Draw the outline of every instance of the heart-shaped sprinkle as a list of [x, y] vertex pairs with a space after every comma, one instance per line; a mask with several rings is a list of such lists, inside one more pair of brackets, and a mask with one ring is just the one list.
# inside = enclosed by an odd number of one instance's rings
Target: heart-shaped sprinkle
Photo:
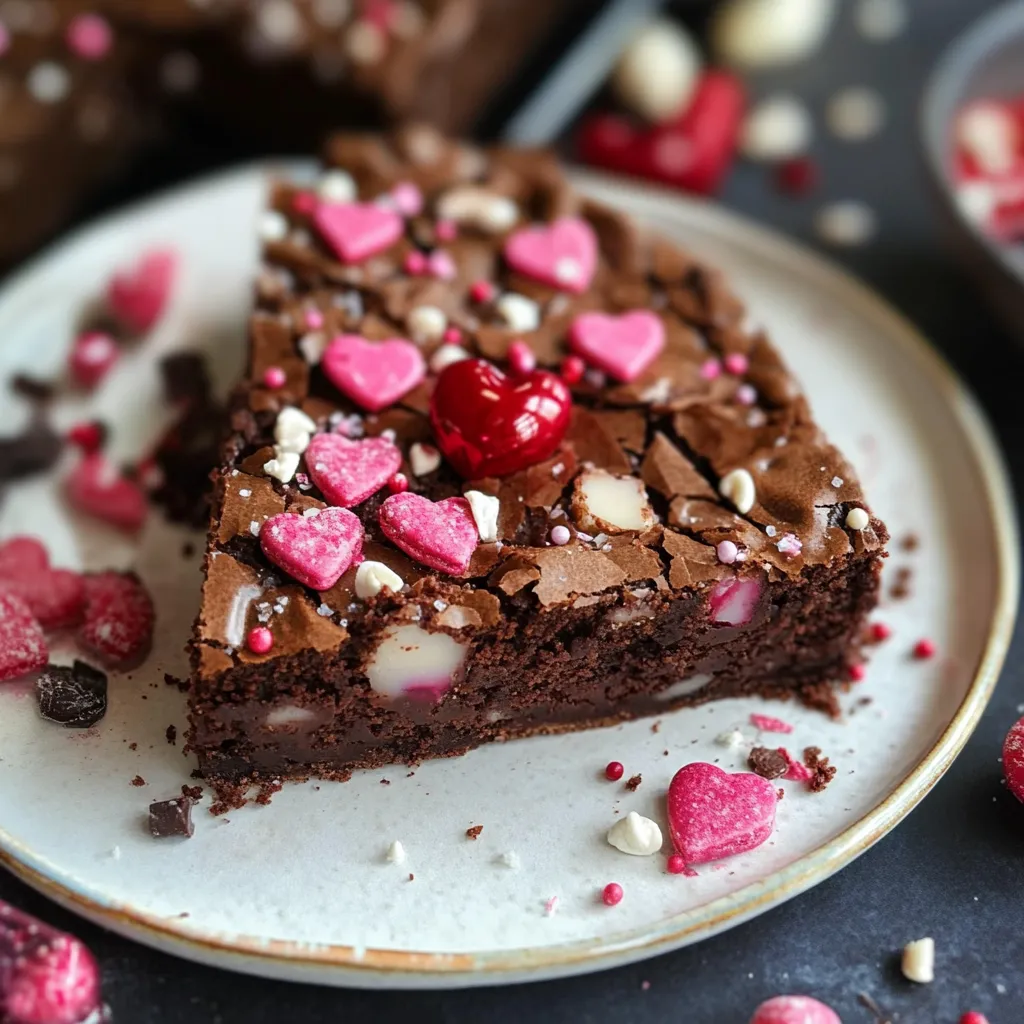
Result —
[[811, 997], [799, 996], [778, 996], [768, 1000], [757, 1007], [749, 1024], [842, 1024], [839, 1016], [826, 1005]]
[[350, 510], [328, 507], [311, 516], [283, 512], [267, 520], [260, 531], [260, 542], [263, 551], [271, 561], [301, 583], [319, 591], [329, 590], [361, 554], [364, 532], [360, 521]]
[[136, 531], [143, 525], [147, 514], [147, 502], [145, 494], [136, 483], [122, 476], [116, 466], [108, 461], [101, 453], [93, 453], [84, 457], [66, 480], [66, 492], [71, 503], [80, 510], [127, 531]]
[[479, 542], [479, 535], [469, 502], [463, 498], [450, 498], [435, 503], [424, 497], [410, 492], [393, 495], [385, 500], [378, 511], [379, 521], [384, 533], [395, 545], [415, 559], [428, 567], [453, 575], [464, 573]]
[[48, 553], [41, 543], [30, 537], [15, 537], [0, 546], [0, 587], [20, 597], [40, 624], [46, 628], [56, 628], [74, 625], [81, 618], [84, 602], [84, 590], [82, 578], [77, 572], [50, 568]]
[[172, 250], [163, 249], [144, 253], [134, 266], [120, 271], [113, 276], [107, 288], [107, 303], [112, 313], [133, 332], [143, 333], [153, 328], [165, 310], [171, 294], [178, 267], [178, 255]]
[[769, 838], [773, 830], [777, 803], [776, 790], [770, 781], [752, 773], [729, 774], [713, 764], [697, 762], [685, 766], [678, 771], [670, 784], [667, 803], [670, 831], [677, 851], [689, 865], [707, 863], [755, 849]]
[[341, 435], [327, 433], [314, 436], [306, 449], [306, 464], [310, 478], [331, 505], [346, 508], [357, 505], [379, 490], [400, 467], [402, 460], [401, 452], [392, 442], [383, 437], [352, 440]]
[[327, 376], [340, 391], [366, 410], [376, 412], [393, 404], [419, 384], [425, 377], [426, 367], [419, 349], [412, 343], [403, 339], [393, 339], [381, 342], [370, 342], [358, 335], [342, 335], [333, 339], [323, 353], [321, 364]]
[[589, 223], [579, 218], [563, 217], [548, 225], [533, 226], [522, 229], [510, 236], [505, 245], [504, 256], [510, 267], [515, 271], [549, 286], [575, 294], [584, 293], [589, 286], [596, 270], [598, 247], [597, 238]]
[[0, 682], [19, 678], [44, 667], [48, 661], [49, 654], [42, 628], [32, 615], [28, 607], [19, 597], [0, 588]]
[[404, 220], [393, 210], [374, 203], [319, 203], [313, 216], [313, 223], [323, 238], [342, 262], [350, 264], [358, 263], [390, 247], [401, 238], [404, 232]]
[[653, 313], [642, 310], [635, 310], [619, 316], [596, 313], [588, 313], [577, 316], [573, 322], [570, 333], [570, 346], [592, 365], [619, 381], [630, 382], [638, 378], [664, 349], [665, 331], [663, 321]]
[[85, 576], [85, 603], [84, 620], [78, 635], [81, 644], [96, 655], [107, 665], [114, 668], [129, 668], [141, 663], [151, 648], [155, 616], [152, 599], [141, 581], [133, 573], [120, 573], [111, 571]]

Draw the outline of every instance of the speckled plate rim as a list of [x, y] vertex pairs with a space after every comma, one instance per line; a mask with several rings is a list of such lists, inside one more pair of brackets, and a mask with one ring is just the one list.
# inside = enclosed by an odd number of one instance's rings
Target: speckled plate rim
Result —
[[[150, 916], [115, 901], [102, 901], [46, 874], [48, 866], [0, 828], [0, 862], [20, 879], [63, 906], [111, 930], [167, 952], [207, 964], [266, 977], [366, 988], [450, 988], [513, 983], [582, 974], [646, 959], [713, 936], [811, 888], [852, 861], [892, 829], [926, 796], [952, 763], [975, 728], [993, 692], [1012, 637], [1018, 604], [1020, 555], [1015, 506], [1000, 450], [976, 401], [951, 368], [910, 323], [862, 283], [821, 256], [722, 208], [657, 189], [642, 190], [607, 176], [575, 172], [579, 187], [626, 198], [630, 210], [643, 217], [664, 219], [668, 211], [695, 227], [791, 269], [848, 308], [856, 309], [905, 350], [946, 404], [975, 458], [991, 519], [998, 569], [993, 619], [968, 692], [947, 728], [916, 767], [880, 803], [847, 829], [794, 863], [734, 893], [652, 926], [611, 933], [601, 939], [490, 953], [436, 953], [308, 944], [244, 936], [197, 933], [183, 921]], [[192, 189], [229, 184], [279, 162], [235, 169], [173, 189], [79, 231], [26, 266], [6, 283], [4, 293], [28, 286], [35, 271], [63, 248], [88, 244], [91, 232], [126, 222], [146, 208], [173, 200]]]

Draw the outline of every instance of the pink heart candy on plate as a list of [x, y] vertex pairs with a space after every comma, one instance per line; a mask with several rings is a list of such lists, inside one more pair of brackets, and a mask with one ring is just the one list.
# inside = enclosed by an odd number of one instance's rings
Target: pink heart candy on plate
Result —
[[428, 567], [453, 575], [464, 573], [479, 542], [479, 532], [467, 500], [460, 497], [446, 499], [435, 503], [424, 497], [410, 492], [390, 496], [382, 503], [378, 515], [382, 530], [395, 545], [415, 559]]
[[752, 773], [729, 774], [713, 764], [695, 762], [680, 769], [670, 783], [667, 802], [670, 832], [677, 851], [688, 865], [706, 863], [755, 849], [769, 838], [773, 830], [777, 803], [777, 793], [770, 781]]
[[133, 332], [143, 333], [153, 328], [165, 310], [171, 294], [178, 267], [178, 253], [168, 249], [159, 249], [144, 253], [133, 266], [117, 272], [112, 278], [107, 289], [107, 303], [112, 313]]
[[826, 1005], [810, 996], [778, 996], [768, 1000], [759, 1006], [751, 1019], [750, 1024], [842, 1024], [838, 1015]]
[[320, 234], [342, 262], [350, 264], [362, 262], [371, 256], [388, 248], [400, 239], [404, 232], [404, 221], [395, 211], [372, 203], [319, 203], [313, 215], [313, 222]]
[[635, 310], [619, 316], [596, 313], [581, 314], [574, 319], [570, 333], [570, 347], [588, 362], [618, 381], [630, 382], [639, 377], [663, 350], [665, 343], [665, 331], [663, 321], [656, 315], [644, 310]]
[[364, 409], [375, 412], [392, 405], [420, 383], [426, 375], [426, 364], [418, 348], [412, 343], [403, 339], [392, 339], [381, 342], [371, 342], [357, 335], [342, 335], [333, 339], [324, 352], [321, 361], [325, 374], [338, 389]]
[[0, 545], [0, 589], [14, 594], [23, 600], [34, 617], [46, 628], [56, 628], [73, 625], [80, 619], [85, 599], [83, 579], [78, 573], [68, 570], [50, 568], [47, 549], [34, 537], [14, 537]]
[[32, 615], [26, 604], [18, 597], [0, 589], [0, 682], [18, 678], [40, 669], [46, 665], [49, 654], [42, 628]]
[[122, 476], [118, 468], [98, 452], [85, 456], [68, 477], [66, 483], [66, 492], [71, 503], [82, 511], [124, 530], [133, 532], [141, 528], [147, 516], [148, 506], [145, 494], [135, 482]]
[[268, 559], [299, 582], [319, 591], [329, 590], [361, 554], [364, 532], [360, 521], [350, 510], [329, 507], [309, 516], [282, 512], [267, 520], [260, 531], [261, 547]]
[[309, 476], [331, 505], [346, 508], [357, 505], [375, 493], [400, 469], [402, 460], [401, 452], [392, 442], [383, 437], [353, 440], [338, 434], [315, 434], [306, 449], [305, 456]]
[[582, 218], [562, 217], [547, 225], [523, 228], [510, 236], [505, 245], [504, 256], [510, 267], [517, 272], [552, 287], [575, 294], [583, 293], [589, 287], [597, 267], [598, 242], [592, 227]]

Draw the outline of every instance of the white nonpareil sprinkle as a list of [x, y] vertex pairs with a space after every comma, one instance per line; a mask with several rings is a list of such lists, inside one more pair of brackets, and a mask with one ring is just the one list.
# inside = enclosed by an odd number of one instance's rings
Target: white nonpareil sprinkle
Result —
[[869, 514], [862, 508], [857, 507], [851, 509], [846, 516], [845, 524], [847, 528], [856, 531], [862, 531], [869, 525], [870, 519]]
[[631, 810], [626, 817], [616, 822], [609, 830], [606, 837], [609, 844], [620, 851], [633, 856], [649, 856], [658, 852], [662, 847], [663, 839], [660, 828], [656, 822]]
[[27, 76], [26, 87], [28, 91], [38, 102], [50, 104], [59, 102], [67, 96], [70, 86], [70, 77], [66, 69], [54, 62], [44, 61], [34, 66]]
[[508, 198], [474, 186], [464, 186], [446, 192], [437, 202], [437, 214], [439, 219], [467, 225], [489, 233], [506, 231], [515, 225], [519, 218], [519, 209], [515, 202]]
[[289, 225], [285, 216], [276, 210], [267, 210], [261, 216], [258, 230], [260, 238], [266, 242], [274, 242], [283, 240], [288, 234]]
[[464, 496], [468, 502], [482, 542], [487, 543], [497, 541], [497, 527], [500, 508], [500, 503], [498, 498], [479, 491], [472, 490], [465, 493]]
[[405, 862], [407, 854], [403, 845], [399, 840], [394, 840], [390, 845], [386, 855], [387, 860], [392, 863], [399, 864]]
[[859, 0], [854, 12], [854, 21], [858, 30], [865, 38], [875, 42], [884, 42], [894, 39], [905, 30], [909, 16], [904, 0]]
[[250, 497], [252, 493], [251, 489], [240, 489], [238, 492], [239, 497], [246, 498]]
[[438, 449], [431, 445], [416, 442], [410, 447], [409, 454], [410, 467], [414, 476], [421, 477], [429, 474], [437, 470], [441, 463], [441, 455]]
[[301, 337], [297, 343], [300, 353], [308, 364], [312, 366], [318, 365], [327, 346], [328, 340], [322, 332], [312, 332]]
[[933, 938], [927, 937], [907, 943], [903, 951], [901, 965], [902, 973], [907, 979], [917, 983], [924, 984], [931, 983], [934, 979], [934, 962], [935, 946]]
[[731, 749], [737, 749], [745, 744], [747, 740], [743, 733], [738, 729], [733, 729], [720, 733], [715, 739], [716, 745]]
[[313, 518], [320, 514], [321, 509], [315, 506], [308, 508], [303, 510], [302, 515], [305, 518]]
[[454, 363], [470, 357], [470, 353], [462, 346], [451, 344], [443, 344], [431, 355], [429, 364], [432, 372], [438, 374], [445, 368]]
[[813, 133], [813, 124], [810, 112], [802, 101], [792, 95], [777, 95], [763, 100], [751, 109], [744, 122], [740, 142], [741, 151], [746, 158], [757, 161], [778, 162], [802, 155], [809, 147]]
[[412, 340], [420, 343], [439, 339], [444, 333], [448, 324], [448, 319], [444, 312], [438, 307], [429, 305], [421, 305], [412, 309], [408, 315], [406, 321]]
[[300, 454], [275, 448], [275, 457], [264, 464], [263, 469], [265, 473], [277, 479], [284, 484], [292, 480], [298, 468], [300, 460]]
[[357, 187], [354, 179], [347, 171], [335, 169], [327, 171], [320, 177], [317, 188], [318, 197], [327, 202], [336, 203], [345, 203], [354, 201], [357, 196]]
[[279, 413], [275, 422], [274, 435], [277, 446], [277, 452], [287, 452], [299, 455], [305, 451], [309, 444], [311, 435], [316, 431], [316, 423], [307, 415], [299, 409], [294, 407], [286, 407]]
[[837, 475], [832, 478], [831, 483], [833, 487], [837, 488], [841, 488], [844, 482], [842, 478]]
[[512, 292], [502, 295], [496, 304], [496, 310], [511, 330], [518, 332], [526, 332], [536, 330], [540, 323], [541, 317], [539, 304], [528, 297]]
[[261, 523], [255, 520], [251, 520], [249, 527], [249, 531], [252, 536], [257, 537], [259, 536], [261, 529]]
[[740, 514], [745, 515], [752, 509], [756, 499], [755, 482], [747, 469], [734, 469], [721, 478], [719, 485], [719, 493], [733, 504]]
[[815, 229], [821, 239], [832, 245], [853, 247], [864, 244], [874, 236], [877, 230], [877, 219], [873, 210], [865, 202], [854, 200], [846, 200], [832, 203], [822, 208], [815, 218]]
[[498, 860], [502, 865], [512, 870], [518, 870], [521, 866], [521, 860], [518, 854], [514, 851], [508, 851], [499, 855]]
[[362, 600], [367, 600], [379, 594], [385, 587], [396, 594], [400, 592], [404, 584], [402, 578], [383, 562], [367, 560], [360, 563], [356, 572], [355, 583], [355, 593]]
[[878, 133], [886, 120], [886, 108], [884, 98], [874, 89], [867, 87], [850, 87], [835, 94], [828, 103], [826, 110], [826, 120], [830, 130], [836, 137], [846, 141], [863, 141]]

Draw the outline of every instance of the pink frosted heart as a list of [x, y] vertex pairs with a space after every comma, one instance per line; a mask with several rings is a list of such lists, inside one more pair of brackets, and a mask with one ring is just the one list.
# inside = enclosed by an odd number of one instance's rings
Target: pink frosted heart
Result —
[[401, 218], [394, 210], [370, 203], [320, 203], [313, 214], [313, 222], [320, 234], [342, 262], [350, 264], [360, 262], [388, 248], [400, 239], [404, 232], [404, 224]]
[[379, 511], [379, 522], [384, 533], [395, 545], [415, 559], [428, 567], [453, 575], [464, 573], [479, 542], [479, 533], [468, 502], [465, 498], [451, 498], [435, 503], [424, 497], [410, 492], [390, 496], [382, 504]]
[[522, 229], [510, 236], [505, 245], [504, 256], [510, 267], [517, 272], [555, 288], [576, 294], [584, 293], [591, 283], [597, 264], [598, 243], [594, 231], [586, 221], [579, 218], [565, 217], [556, 220], [549, 225], [533, 226]]
[[48, 649], [42, 628], [27, 606], [19, 597], [0, 588], [0, 682], [18, 678], [42, 668], [48, 662]]
[[748, 624], [752, 619], [759, 603], [763, 588], [760, 580], [748, 577], [736, 577], [718, 582], [711, 591], [709, 598], [710, 616], [712, 622], [718, 625], [726, 625], [739, 626]]
[[321, 364], [327, 376], [337, 388], [363, 408], [375, 412], [393, 404], [420, 383], [426, 375], [426, 365], [418, 348], [410, 342], [402, 339], [393, 339], [381, 342], [370, 342], [358, 335], [344, 335], [335, 337], [323, 353]]
[[755, 849], [768, 839], [773, 829], [778, 795], [770, 781], [752, 773], [729, 774], [713, 764], [697, 762], [685, 766], [678, 771], [670, 784], [667, 801], [670, 831], [677, 851], [689, 865], [706, 863]]
[[320, 591], [329, 590], [361, 554], [364, 531], [360, 521], [350, 510], [328, 507], [311, 516], [283, 513], [273, 516], [265, 522], [260, 532], [261, 546], [268, 559], [301, 583]]
[[107, 293], [107, 302], [112, 313], [132, 331], [142, 333], [152, 329], [160, 318], [169, 300], [177, 273], [179, 260], [176, 252], [167, 248], [144, 253], [135, 265], [116, 273], [108, 284]]
[[357, 505], [379, 490], [401, 467], [402, 457], [398, 448], [390, 441], [383, 437], [352, 440], [339, 434], [317, 434], [312, 438], [305, 452], [306, 465], [310, 477], [331, 505], [346, 508]]
[[641, 375], [663, 350], [665, 343], [665, 331], [663, 321], [655, 314], [642, 310], [635, 310], [620, 316], [614, 316], [598, 313], [587, 313], [576, 317], [571, 327], [570, 338], [571, 347], [588, 362], [615, 379], [624, 382], [631, 382]]
[[146, 496], [137, 483], [121, 475], [120, 470], [100, 452], [86, 455], [72, 471], [65, 482], [66, 491], [69, 501], [80, 510], [126, 531], [134, 532], [141, 528], [147, 516], [148, 506]]
[[755, 1011], [749, 1024], [842, 1024], [840, 1018], [831, 1008], [817, 1000], [807, 996], [777, 996], [761, 1004]]

